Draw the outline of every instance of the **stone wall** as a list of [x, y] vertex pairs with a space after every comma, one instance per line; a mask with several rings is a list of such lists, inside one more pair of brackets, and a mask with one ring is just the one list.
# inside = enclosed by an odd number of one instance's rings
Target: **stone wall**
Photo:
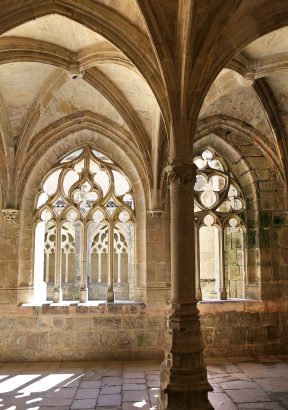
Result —
[[230, 301], [210, 303], [201, 302], [199, 306], [201, 314], [201, 322], [206, 356], [240, 356], [270, 354], [288, 354], [288, 305], [287, 301], [281, 301], [269, 300], [267, 301]]
[[65, 306], [48, 305], [30, 307], [26, 306], [1, 305], [0, 328], [0, 361], [72, 361], [77, 360], [130, 360], [159, 359], [162, 355], [161, 347], [163, 343], [165, 325], [166, 321], [162, 310], [162, 316], [155, 310], [147, 310], [144, 304], [115, 304], [92, 306], [75, 305]]
[[[139, 304], [106, 304], [95, 306], [73, 304], [65, 306], [48, 305], [38, 306], [26, 306], [2, 305], [0, 313], [0, 361], [29, 361], [130, 360], [161, 359], [163, 355], [163, 347], [168, 309], [167, 305], [151, 305]], [[277, 353], [288, 354], [288, 302], [224, 301], [226, 302], [203, 302], [199, 304], [206, 356], [229, 356]]]

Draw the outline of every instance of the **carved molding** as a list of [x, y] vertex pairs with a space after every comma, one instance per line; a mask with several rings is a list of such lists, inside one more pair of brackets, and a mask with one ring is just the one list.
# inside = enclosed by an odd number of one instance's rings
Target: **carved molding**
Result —
[[180, 162], [176, 163], [172, 163], [168, 165], [165, 169], [168, 177], [169, 182], [178, 182], [178, 184], [186, 184], [191, 183], [194, 185], [196, 181], [196, 172], [197, 166], [193, 163], [189, 163]]
[[17, 223], [18, 213], [19, 215], [19, 210], [10, 208], [5, 208], [7, 209], [2, 209], [2, 212], [5, 220], [10, 224], [15, 224]]
[[150, 210], [147, 212], [149, 216], [153, 219], [159, 219], [161, 216], [163, 212], [162, 210]]

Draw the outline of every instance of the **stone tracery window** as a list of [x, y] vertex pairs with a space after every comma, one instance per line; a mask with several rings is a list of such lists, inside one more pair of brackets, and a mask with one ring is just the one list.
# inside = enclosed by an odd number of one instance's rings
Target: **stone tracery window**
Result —
[[245, 204], [240, 187], [224, 160], [211, 148], [206, 148], [196, 155], [193, 161], [197, 168], [194, 190], [194, 208], [196, 224], [195, 234], [196, 252], [196, 259], [197, 297], [201, 299], [217, 298], [222, 299], [243, 297], [243, 292], [245, 272], [245, 252], [244, 239], [245, 229], [244, 214]]
[[133, 291], [134, 267], [134, 231], [135, 211], [134, 200], [130, 182], [119, 166], [105, 155], [89, 146], [85, 146], [66, 155], [49, 173], [44, 179], [36, 200], [35, 223], [34, 278], [35, 297], [37, 301], [52, 300], [57, 303], [63, 300], [79, 300], [83, 302], [89, 300], [106, 299], [114, 302], [114, 289], [118, 299], [130, 299]]

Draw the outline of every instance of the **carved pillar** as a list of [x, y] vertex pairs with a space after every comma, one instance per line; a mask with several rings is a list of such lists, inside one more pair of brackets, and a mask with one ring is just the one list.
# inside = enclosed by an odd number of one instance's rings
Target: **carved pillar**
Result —
[[81, 277], [80, 298], [80, 303], [86, 303], [88, 300], [87, 276], [87, 228], [87, 224], [85, 221], [83, 225], [82, 236], [82, 240], [81, 261]]
[[109, 262], [108, 281], [108, 285], [107, 294], [106, 298], [107, 302], [114, 302], [114, 291], [113, 287], [114, 281], [114, 227], [112, 223], [109, 226], [109, 245], [108, 249], [109, 257]]
[[55, 243], [56, 258], [55, 265], [55, 286], [53, 292], [53, 302], [56, 303], [62, 302], [62, 293], [61, 278], [62, 258], [61, 237], [61, 226], [58, 222], [55, 229], [56, 234]]
[[213, 409], [208, 400], [208, 391], [212, 390], [207, 380], [206, 366], [203, 360], [203, 348], [197, 304], [197, 300], [195, 296], [195, 254], [194, 215], [193, 205], [194, 201], [195, 167], [193, 163], [173, 163], [166, 168], [170, 182], [171, 214], [171, 294], [172, 310], [169, 319], [164, 348], [165, 352], [165, 358], [161, 368], [161, 388], [159, 400], [159, 409], [179, 410], [184, 409]]
[[199, 231], [199, 226], [195, 224], [195, 269], [196, 289], [196, 299], [198, 300], [202, 300], [202, 294], [200, 278], [200, 250]]
[[219, 290], [217, 293], [218, 298], [222, 300], [226, 300], [227, 298], [226, 284], [225, 277], [225, 259], [224, 238], [224, 231], [223, 227], [220, 227], [219, 232], [219, 253], [220, 271]]

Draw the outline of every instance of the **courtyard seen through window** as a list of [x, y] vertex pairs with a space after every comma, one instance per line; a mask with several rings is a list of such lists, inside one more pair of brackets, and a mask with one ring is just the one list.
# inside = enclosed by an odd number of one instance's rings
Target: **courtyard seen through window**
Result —
[[66, 155], [50, 172], [44, 179], [36, 201], [35, 224], [35, 241], [34, 264], [35, 298], [39, 301], [51, 300], [57, 302], [64, 300], [79, 300], [83, 302], [90, 300], [103, 300], [114, 301], [114, 292], [118, 299], [129, 299], [130, 295], [129, 289], [132, 285], [134, 280], [134, 229], [135, 211], [134, 200], [130, 182], [120, 167], [102, 153], [89, 146], [85, 146]]
[[245, 231], [244, 214], [244, 200], [239, 185], [224, 160], [217, 155], [212, 149], [208, 148], [202, 151], [193, 159], [197, 168], [196, 175], [196, 182], [194, 188], [194, 208], [196, 224], [195, 230], [197, 295], [198, 299], [213, 299], [242, 298], [245, 273], [245, 256], [244, 235]]
[[[37, 302], [49, 301], [60, 302], [64, 300], [85, 302], [89, 300], [105, 300], [109, 301], [133, 299], [132, 292], [135, 275], [135, 210], [134, 199], [129, 180], [120, 167], [104, 154], [87, 145], [66, 155], [53, 168], [44, 179], [36, 199], [34, 263], [35, 298]], [[202, 299], [215, 299], [242, 298], [245, 275], [245, 254], [244, 237], [245, 233], [244, 200], [239, 185], [223, 159], [210, 148], [206, 148], [194, 157], [194, 162], [197, 168], [194, 195], [197, 298]]]

